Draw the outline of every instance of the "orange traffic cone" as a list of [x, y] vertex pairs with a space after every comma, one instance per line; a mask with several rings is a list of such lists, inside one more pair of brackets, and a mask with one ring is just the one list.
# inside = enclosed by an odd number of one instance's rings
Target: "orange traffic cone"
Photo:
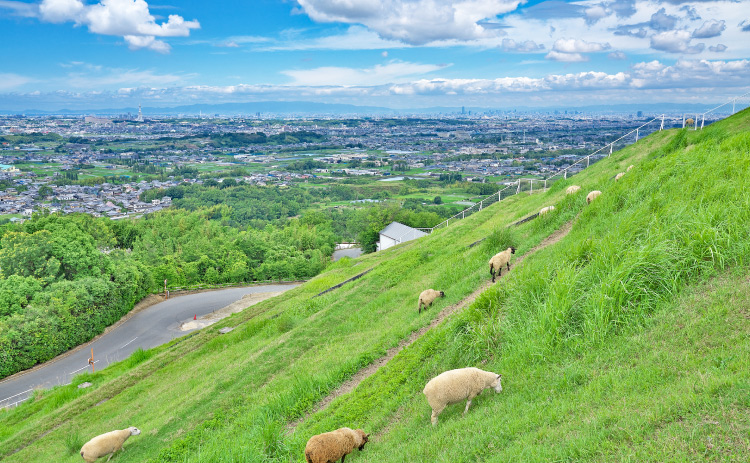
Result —
[[197, 315], [198, 314], [194, 315], [194, 320], [197, 320]]

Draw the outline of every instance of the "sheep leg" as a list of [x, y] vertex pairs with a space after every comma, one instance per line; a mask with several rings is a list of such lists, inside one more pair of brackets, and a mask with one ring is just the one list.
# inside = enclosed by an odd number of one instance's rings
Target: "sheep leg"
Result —
[[346, 455], [347, 454], [344, 454], [341, 459], [341, 463], [345, 463], [344, 462]]
[[465, 409], [463, 413], [464, 416], [467, 412], [471, 404], [472, 400], [470, 397], [467, 401]]
[[510, 266], [508, 261], [507, 266], [507, 270], [509, 271], [510, 270]]
[[433, 409], [433, 411], [431, 417], [431, 422], [434, 427], [436, 425], [438, 421], [438, 417], [441, 412], [442, 412], [443, 408], [439, 408], [441, 409]]

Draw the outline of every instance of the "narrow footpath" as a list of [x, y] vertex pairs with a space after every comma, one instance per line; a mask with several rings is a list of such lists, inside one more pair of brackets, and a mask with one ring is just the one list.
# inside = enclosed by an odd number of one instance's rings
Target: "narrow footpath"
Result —
[[[359, 371], [351, 378], [316, 404], [314, 408], [303, 416], [287, 425], [287, 432], [291, 433], [296, 427], [310, 416], [326, 408], [333, 400], [354, 390], [364, 380], [375, 373], [405, 348], [412, 344], [427, 332], [440, 324], [449, 316], [467, 307], [481, 294], [494, 284], [490, 279], [465, 298], [456, 304], [444, 308], [429, 324], [414, 332], [407, 338], [403, 340], [396, 346], [389, 349], [385, 355]], [[556, 243], [566, 236], [570, 231], [576, 219], [572, 219], [546, 238], [539, 244], [512, 262], [511, 271], [523, 262], [525, 258], [546, 247]], [[505, 272], [497, 280], [504, 277], [510, 272]]]

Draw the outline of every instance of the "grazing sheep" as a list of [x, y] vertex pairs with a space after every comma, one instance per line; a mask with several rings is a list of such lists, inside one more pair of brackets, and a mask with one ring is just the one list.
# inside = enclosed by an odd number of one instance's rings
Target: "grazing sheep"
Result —
[[122, 449], [122, 445], [131, 435], [135, 436], [140, 434], [141, 431], [135, 427], [131, 427], [121, 430], [117, 430], [105, 433], [95, 437], [88, 441], [81, 449], [80, 454], [87, 463], [93, 463], [99, 458], [109, 454], [108, 462], [115, 452]]
[[627, 169], [626, 168], [626, 172], [630, 172], [629, 171], [634, 168], [634, 165], [629, 165]]
[[542, 208], [539, 213], [540, 217], [542, 215], [545, 215], [550, 212], [555, 210], [555, 206], [548, 206], [543, 208]]
[[599, 196], [601, 195], [601, 191], [597, 190], [594, 190], [589, 193], [586, 198], [587, 204], [589, 204], [595, 199]]
[[580, 186], [576, 185], [570, 185], [566, 190], [566, 195], [574, 194], [578, 192], [581, 188]]
[[692, 118], [688, 118], [685, 122], [685, 127], [690, 127], [694, 125], [694, 120]]
[[625, 172], [621, 172], [617, 174], [614, 179], [616, 180], [614, 181], [617, 181], [625, 175]]
[[354, 448], [358, 448], [361, 452], [368, 441], [368, 434], [365, 434], [361, 429], [353, 430], [347, 427], [343, 427], [331, 432], [324, 433], [311, 437], [308, 441], [305, 448], [305, 458], [307, 463], [331, 463], [335, 462], [340, 458], [342, 463], [344, 463], [345, 456], [352, 452]]
[[425, 309], [433, 303], [436, 298], [440, 297], [444, 297], [445, 295], [443, 291], [438, 291], [431, 289], [427, 289], [420, 293], [418, 303], [418, 312], [421, 313], [422, 306], [424, 305]]
[[496, 271], [497, 272], [497, 276], [501, 276], [501, 270], [503, 266], [507, 266], [508, 272], [510, 269], [509, 261], [510, 263], [511, 254], [514, 254], [516, 250], [514, 247], [510, 247], [503, 252], [498, 253], [489, 260], [490, 272], [492, 278], [492, 282], [495, 282]]
[[433, 426], [437, 424], [439, 415], [447, 405], [467, 400], [466, 406], [463, 414], [466, 414], [473, 399], [487, 388], [492, 388], [498, 393], [502, 391], [501, 380], [501, 375], [476, 368], [466, 368], [450, 370], [442, 373], [429, 381], [423, 390], [429, 404], [432, 409], [431, 422]]

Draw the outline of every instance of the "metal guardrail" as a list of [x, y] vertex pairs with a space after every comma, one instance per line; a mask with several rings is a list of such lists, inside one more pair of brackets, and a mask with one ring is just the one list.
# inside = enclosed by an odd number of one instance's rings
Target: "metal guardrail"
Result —
[[[429, 233], [437, 229], [449, 226], [450, 222], [462, 219], [476, 212], [480, 211], [489, 205], [527, 190], [522, 190], [522, 183], [526, 181], [530, 193], [533, 193], [534, 185], [534, 181], [543, 184], [542, 188], [546, 189], [549, 181], [559, 176], [566, 179], [569, 173], [572, 169], [585, 161], [588, 168], [592, 162], [595, 162], [605, 157], [609, 157], [613, 153], [615, 144], [628, 137], [634, 135], [636, 144], [640, 137], [641, 129], [657, 121], [660, 121], [659, 131], [664, 130], [665, 115], [663, 114], [652, 119], [613, 141], [606, 144], [601, 148], [566, 167], [543, 179], [539, 179], [529, 178], [516, 180], [497, 192], [484, 198], [480, 201], [472, 206], [460, 212], [431, 228], [418, 228], [418, 230]], [[610, 149], [606, 155], [601, 153], [606, 149]]]
[[[732, 110], [731, 115], [735, 114], [737, 102], [743, 98], [748, 99], [748, 103], [750, 103], [750, 91], [743, 94], [733, 98], [722, 104], [706, 111], [699, 115], [696, 115], [696, 119], [694, 121], [694, 130], [698, 130], [698, 117], [700, 116], [701, 120], [700, 128], [701, 130], [704, 128], [706, 115], [715, 111], [727, 105], [732, 104]], [[685, 127], [684, 116], [683, 117], [683, 128]]]

